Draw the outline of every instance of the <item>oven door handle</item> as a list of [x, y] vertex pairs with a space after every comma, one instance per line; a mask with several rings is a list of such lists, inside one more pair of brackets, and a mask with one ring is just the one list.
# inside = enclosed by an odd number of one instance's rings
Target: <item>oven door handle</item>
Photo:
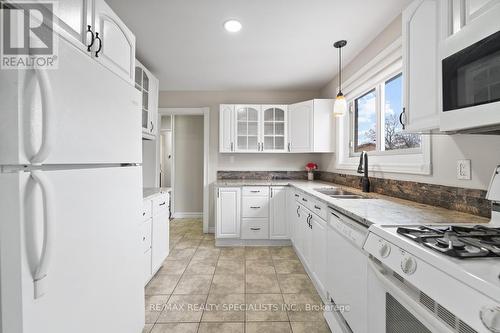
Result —
[[453, 333], [448, 326], [430, 314], [429, 311], [422, 307], [420, 304], [410, 297], [402, 290], [393, 284], [389, 279], [384, 272], [381, 272], [382, 267], [381, 267], [373, 261], [370, 257], [368, 260], [368, 265], [378, 279], [390, 293], [394, 295], [400, 303], [407, 308], [411, 309], [417, 316], [418, 319], [423, 321], [423, 324], [427, 326], [433, 332], [446, 332]]

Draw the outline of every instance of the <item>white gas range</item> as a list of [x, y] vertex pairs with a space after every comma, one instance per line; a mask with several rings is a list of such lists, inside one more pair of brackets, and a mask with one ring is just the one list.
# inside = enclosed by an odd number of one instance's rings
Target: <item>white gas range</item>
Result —
[[368, 264], [368, 326], [371, 332], [391, 333], [400, 332], [410, 333], [443, 332], [470, 333], [483, 332], [487, 333], [500, 332], [500, 208], [500, 167], [497, 167], [488, 191], [487, 198], [493, 201], [492, 222], [485, 226], [462, 225], [404, 226], [393, 226], [375, 225], [371, 226], [363, 248], [369, 253]]

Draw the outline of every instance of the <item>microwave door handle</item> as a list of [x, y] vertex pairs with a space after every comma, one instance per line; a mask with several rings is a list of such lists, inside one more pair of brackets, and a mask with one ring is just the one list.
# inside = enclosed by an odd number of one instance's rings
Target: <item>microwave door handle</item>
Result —
[[426, 325], [434, 332], [447, 332], [452, 333], [452, 331], [443, 323], [431, 315], [428, 310], [424, 308], [402, 290], [393, 284], [385, 274], [381, 271], [382, 267], [375, 263], [372, 258], [368, 258], [368, 265], [370, 269], [381, 283], [383, 284], [384, 288], [390, 292], [400, 303], [407, 308], [411, 309], [417, 317], [420, 320]]
[[47, 286], [47, 279], [51, 258], [53, 253], [55, 229], [54, 226], [55, 220], [53, 194], [52, 187], [48, 179], [43, 172], [38, 170], [39, 171], [32, 171], [31, 174], [32, 179], [40, 186], [43, 197], [43, 233], [44, 233], [41, 253], [39, 262], [37, 266], [33, 277], [34, 289], [34, 299], [37, 299], [41, 297], [46, 293]]

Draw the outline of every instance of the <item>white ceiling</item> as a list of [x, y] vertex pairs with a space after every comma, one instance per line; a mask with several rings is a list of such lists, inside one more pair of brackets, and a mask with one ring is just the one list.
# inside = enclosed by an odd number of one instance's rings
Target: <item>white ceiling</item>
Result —
[[[335, 40], [348, 39], [348, 44], [344, 50], [344, 63], [347, 63], [396, 17], [411, 0], [168, 0], [106, 0], [115, 11], [135, 34], [137, 39], [137, 57], [160, 79], [160, 90], [314, 90], [322, 87], [337, 73], [338, 55], [332, 45]], [[223, 28], [223, 22], [231, 18], [236, 18], [242, 22], [244, 28], [237, 34], [227, 33]]]

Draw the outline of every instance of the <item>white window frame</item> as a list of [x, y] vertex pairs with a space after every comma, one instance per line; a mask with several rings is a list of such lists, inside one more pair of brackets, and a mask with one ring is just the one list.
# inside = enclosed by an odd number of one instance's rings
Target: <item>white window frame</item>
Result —
[[[349, 112], [337, 122], [336, 128], [337, 138], [337, 151], [336, 168], [342, 170], [357, 170], [359, 161], [359, 153], [354, 153], [354, 100], [376, 87], [377, 103], [381, 103], [380, 85], [401, 72], [403, 68], [402, 59], [402, 48], [401, 37], [385, 49], [344, 83], [344, 94], [349, 104]], [[420, 149], [416, 148], [386, 151], [380, 151], [368, 152], [370, 164], [370, 170], [381, 172], [387, 172], [428, 175], [432, 173], [431, 156], [431, 141], [429, 136], [423, 134]], [[381, 115], [377, 115], [378, 136], [377, 149], [383, 144], [382, 140]]]

